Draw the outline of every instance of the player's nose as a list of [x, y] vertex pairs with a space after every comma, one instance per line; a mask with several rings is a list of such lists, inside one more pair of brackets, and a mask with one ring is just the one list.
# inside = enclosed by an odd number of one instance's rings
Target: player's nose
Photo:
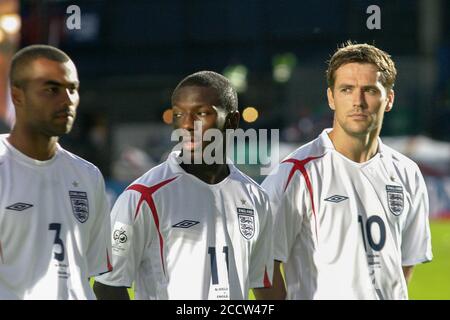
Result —
[[186, 130], [194, 130], [194, 128], [195, 116], [191, 113], [187, 112], [182, 116], [179, 127]]
[[77, 106], [79, 101], [79, 95], [77, 90], [74, 90], [67, 88], [63, 91], [63, 97], [62, 97], [64, 101], [64, 105], [71, 106]]
[[362, 90], [353, 90], [352, 97], [352, 102], [353, 106], [360, 107], [364, 106], [365, 99], [364, 98], [364, 91]]

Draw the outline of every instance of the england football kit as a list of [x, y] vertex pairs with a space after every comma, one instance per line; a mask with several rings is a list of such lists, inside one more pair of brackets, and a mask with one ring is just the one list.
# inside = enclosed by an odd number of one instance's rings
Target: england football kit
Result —
[[267, 177], [262, 185], [268, 192], [274, 214], [274, 258], [284, 263], [288, 294], [287, 299], [408, 299], [406, 283], [401, 266], [409, 266], [432, 260], [431, 241], [428, 217], [428, 197], [425, 183], [418, 167], [414, 162], [378, 141], [379, 145], [377, 154], [367, 162], [361, 163], [353, 162], [336, 151], [328, 135], [328, 128], [317, 139], [298, 149], [285, 159], [274, 173]]
[[111, 270], [109, 259], [111, 253], [109, 212], [105, 192], [103, 177], [95, 166], [63, 149], [58, 145], [56, 153], [52, 159], [45, 161], [36, 160], [28, 157], [13, 147], [6, 139], [7, 135], [0, 135], [0, 299], [95, 299], [95, 295], [90, 287], [88, 278]]
[[96, 278], [101, 284], [130, 287], [135, 280], [135, 299], [247, 299], [249, 288], [269, 287], [273, 271], [272, 226], [270, 207], [268, 197], [257, 184], [230, 164], [230, 174], [221, 182], [211, 185], [184, 171], [177, 162], [177, 152], [172, 152], [164, 163], [154, 168], [132, 183], [116, 202], [112, 211], [113, 272]]

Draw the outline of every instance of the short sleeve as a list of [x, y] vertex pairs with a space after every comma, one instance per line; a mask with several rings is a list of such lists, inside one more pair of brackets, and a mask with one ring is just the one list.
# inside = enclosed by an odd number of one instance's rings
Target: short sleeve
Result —
[[106, 196], [104, 179], [99, 171], [97, 171], [97, 184], [94, 197], [95, 199], [95, 207], [96, 211], [94, 215], [94, 221], [90, 231], [89, 246], [86, 255], [87, 259], [89, 276], [94, 276], [111, 271], [111, 252], [110, 233], [111, 231], [109, 209]]
[[402, 255], [402, 266], [411, 266], [420, 263], [427, 262], [432, 260], [431, 240], [431, 235], [429, 223], [429, 203], [427, 189], [423, 177], [418, 168], [417, 169], [414, 179], [414, 184], [411, 191], [412, 203], [410, 210], [406, 218], [405, 225], [402, 231], [402, 243], [401, 247]]
[[299, 206], [304, 206], [304, 203], [300, 201], [301, 196], [301, 192], [298, 179], [295, 179], [297, 172], [293, 177], [289, 184], [287, 184], [288, 171], [286, 170], [289, 165], [280, 165], [280, 168], [270, 175], [263, 181], [262, 186], [268, 194], [272, 210], [273, 222], [274, 254], [274, 259], [285, 263], [288, 260], [291, 249], [299, 232], [302, 220], [302, 213]]
[[263, 197], [266, 199], [263, 203], [262, 210], [265, 212], [259, 212], [257, 216], [261, 217], [260, 224], [260, 231], [256, 242], [252, 250], [249, 270], [250, 288], [266, 288], [271, 286], [272, 281], [274, 260], [273, 253], [272, 219], [272, 215], [269, 202], [267, 196]]
[[145, 250], [150, 243], [153, 234], [151, 226], [153, 225], [150, 220], [151, 214], [147, 211], [151, 210], [141, 198], [141, 193], [131, 190], [127, 190], [120, 195], [112, 209], [111, 216], [111, 222], [112, 230], [110, 238], [112, 243], [112, 263], [113, 271], [96, 278], [96, 280], [106, 285], [131, 287], [136, 278], [137, 272], [140, 265], [143, 261]]

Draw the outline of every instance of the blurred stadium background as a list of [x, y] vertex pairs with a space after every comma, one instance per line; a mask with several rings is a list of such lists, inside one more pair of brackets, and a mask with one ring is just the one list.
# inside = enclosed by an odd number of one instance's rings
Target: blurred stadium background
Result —
[[[96, 164], [105, 175], [111, 203], [129, 182], [163, 160], [170, 149], [170, 94], [179, 80], [190, 73], [205, 69], [217, 71], [228, 76], [239, 91], [240, 109], [244, 114], [243, 128], [280, 129], [280, 157], [285, 155], [302, 144], [314, 138], [326, 127], [331, 126], [332, 116], [326, 101], [325, 62], [339, 44], [349, 39], [360, 42], [374, 43], [392, 55], [397, 65], [396, 99], [393, 111], [386, 115], [382, 135], [386, 143], [415, 160], [425, 175], [430, 197], [434, 261], [417, 267], [410, 289], [412, 299], [450, 299], [450, 163], [450, 1], [440, 0], [343, 0], [339, 1], [281, 0], [91, 0], [77, 1], [55, 0], [0, 0], [0, 133], [7, 132], [15, 119], [7, 87], [7, 75], [10, 59], [17, 49], [30, 44], [43, 43], [54, 45], [69, 53], [77, 65], [81, 82], [81, 102], [76, 124], [71, 134], [60, 141], [65, 147]], [[81, 9], [81, 29], [68, 30], [66, 22], [72, 12], [67, 13], [67, 8], [75, 3]], [[371, 14], [365, 11], [374, 3], [381, 9], [381, 29], [369, 30], [366, 23]], [[241, 168], [256, 180], [262, 182], [258, 165], [245, 165]], [[245, 146], [247, 154], [258, 153], [250, 146]]]

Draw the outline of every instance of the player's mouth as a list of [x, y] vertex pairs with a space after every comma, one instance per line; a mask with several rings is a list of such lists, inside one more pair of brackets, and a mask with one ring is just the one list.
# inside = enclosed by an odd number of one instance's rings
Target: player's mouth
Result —
[[201, 149], [201, 144], [199, 143], [189, 142], [187, 142], [183, 144], [183, 149], [187, 151], [192, 151]]
[[199, 139], [197, 139], [191, 138], [193, 139], [183, 141], [183, 149], [187, 151], [190, 151], [197, 150], [201, 149], [202, 143], [203, 142]]
[[72, 112], [68, 111], [62, 111], [64, 112], [59, 112], [55, 114], [54, 118], [58, 120], [67, 120], [72, 119], [74, 118], [74, 114]]
[[350, 114], [349, 117], [354, 120], [367, 120], [369, 116], [367, 114], [361, 113], [352, 113], [354, 114]]

